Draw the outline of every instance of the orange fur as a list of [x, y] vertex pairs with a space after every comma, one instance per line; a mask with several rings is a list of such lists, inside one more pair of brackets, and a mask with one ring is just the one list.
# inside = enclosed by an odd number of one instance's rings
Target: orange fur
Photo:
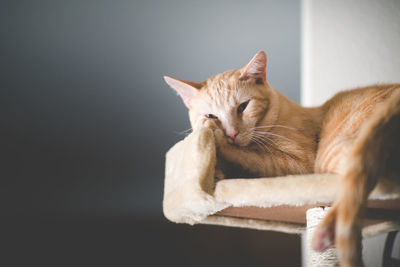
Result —
[[258, 52], [246, 66], [238, 70], [232, 70], [213, 76], [201, 83], [196, 83], [165, 77], [166, 82], [180, 94], [189, 110], [189, 116], [193, 128], [208, 127], [214, 129], [219, 162], [218, 166], [226, 176], [237, 177], [245, 175], [255, 177], [318, 172], [342, 174], [342, 190], [338, 200], [316, 232], [313, 243], [314, 249], [321, 250], [326, 248], [323, 241], [336, 242], [341, 262], [344, 266], [361, 266], [361, 222], [365, 201], [378, 180], [391, 179], [399, 180], [400, 171], [398, 165], [392, 163], [394, 155], [400, 154], [399, 143], [396, 138], [400, 133], [400, 85], [388, 85], [372, 86], [339, 93], [320, 107], [312, 108], [304, 108], [286, 98], [270, 85], [266, 79], [266, 56], [264, 52]]
[[[400, 85], [387, 86], [368, 88], [362, 90], [365, 100], [357, 106], [362, 109], [362, 115], [352, 122], [353, 126], [344, 131], [351, 135], [349, 146], [344, 155], [337, 155], [342, 157], [342, 168], [335, 171], [342, 173], [342, 183], [341, 190], [338, 200], [317, 229], [312, 242], [314, 249], [321, 251], [328, 247], [322, 244], [336, 245], [342, 266], [362, 266], [361, 253], [361, 233], [362, 219], [365, 207], [365, 202], [369, 194], [378, 182], [383, 185], [388, 179], [395, 183], [400, 183], [400, 167], [398, 163], [398, 156], [400, 152], [400, 143], [398, 139], [400, 132]], [[351, 121], [351, 117], [346, 119]], [[345, 134], [342, 138], [346, 138]]]

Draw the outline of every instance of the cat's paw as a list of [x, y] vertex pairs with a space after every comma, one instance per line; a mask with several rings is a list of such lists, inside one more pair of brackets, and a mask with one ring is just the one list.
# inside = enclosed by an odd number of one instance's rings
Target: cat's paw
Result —
[[220, 148], [226, 146], [228, 143], [227, 139], [224, 134], [224, 132], [220, 129], [218, 128], [214, 130], [214, 135], [217, 147]]
[[313, 235], [312, 241], [311, 242], [311, 246], [315, 251], [322, 252], [329, 248], [333, 246], [335, 241], [335, 236], [336, 214], [336, 209], [333, 207], [328, 213], [325, 217], [323, 221], [318, 225]]
[[207, 119], [205, 118], [201, 118], [203, 119], [199, 119], [196, 123], [196, 128], [208, 128], [214, 130], [220, 127], [218, 125], [216, 121], [214, 120]]

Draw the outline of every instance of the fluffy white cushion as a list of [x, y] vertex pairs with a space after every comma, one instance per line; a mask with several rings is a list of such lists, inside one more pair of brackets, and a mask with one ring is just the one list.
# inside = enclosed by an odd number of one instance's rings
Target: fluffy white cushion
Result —
[[[229, 207], [259, 207], [263, 208], [278, 207], [283, 205], [300, 206], [315, 205], [319, 203], [332, 203], [335, 199], [339, 184], [339, 176], [330, 174], [293, 175], [283, 177], [248, 179], [227, 179], [216, 182], [214, 175], [216, 160], [216, 148], [213, 133], [210, 129], [204, 128], [189, 135], [183, 140], [179, 142], [167, 152], [166, 159], [165, 182], [163, 208], [165, 216], [173, 222], [194, 224], [199, 223], [212, 224], [296, 233], [300, 233], [306, 226], [300, 223], [290, 223], [282, 221], [270, 221], [245, 218], [237, 218], [218, 215], [219, 211]], [[379, 186], [370, 194], [370, 199], [393, 199], [400, 198], [400, 189], [396, 188], [390, 192], [384, 192]]]

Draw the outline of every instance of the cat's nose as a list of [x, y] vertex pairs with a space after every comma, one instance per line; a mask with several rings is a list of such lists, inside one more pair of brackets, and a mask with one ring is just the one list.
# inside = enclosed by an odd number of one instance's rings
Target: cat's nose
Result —
[[226, 132], [226, 136], [229, 137], [233, 142], [238, 134], [238, 131], [234, 130], [232, 131]]

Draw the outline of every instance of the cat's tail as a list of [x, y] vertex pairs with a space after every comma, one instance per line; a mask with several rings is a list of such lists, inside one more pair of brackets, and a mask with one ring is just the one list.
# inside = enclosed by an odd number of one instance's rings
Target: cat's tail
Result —
[[337, 249], [339, 259], [342, 266], [363, 266], [361, 256], [361, 238], [362, 219], [365, 208], [366, 201], [370, 192], [374, 189], [379, 179], [399, 179], [400, 167], [396, 161], [400, 154], [400, 89], [397, 89], [392, 95], [389, 100], [382, 104], [365, 124], [361, 130], [349, 158], [349, 162], [345, 174], [342, 178], [341, 185], [341, 191], [337, 200], [315, 232], [312, 242], [313, 250], [322, 251], [335, 244]]

